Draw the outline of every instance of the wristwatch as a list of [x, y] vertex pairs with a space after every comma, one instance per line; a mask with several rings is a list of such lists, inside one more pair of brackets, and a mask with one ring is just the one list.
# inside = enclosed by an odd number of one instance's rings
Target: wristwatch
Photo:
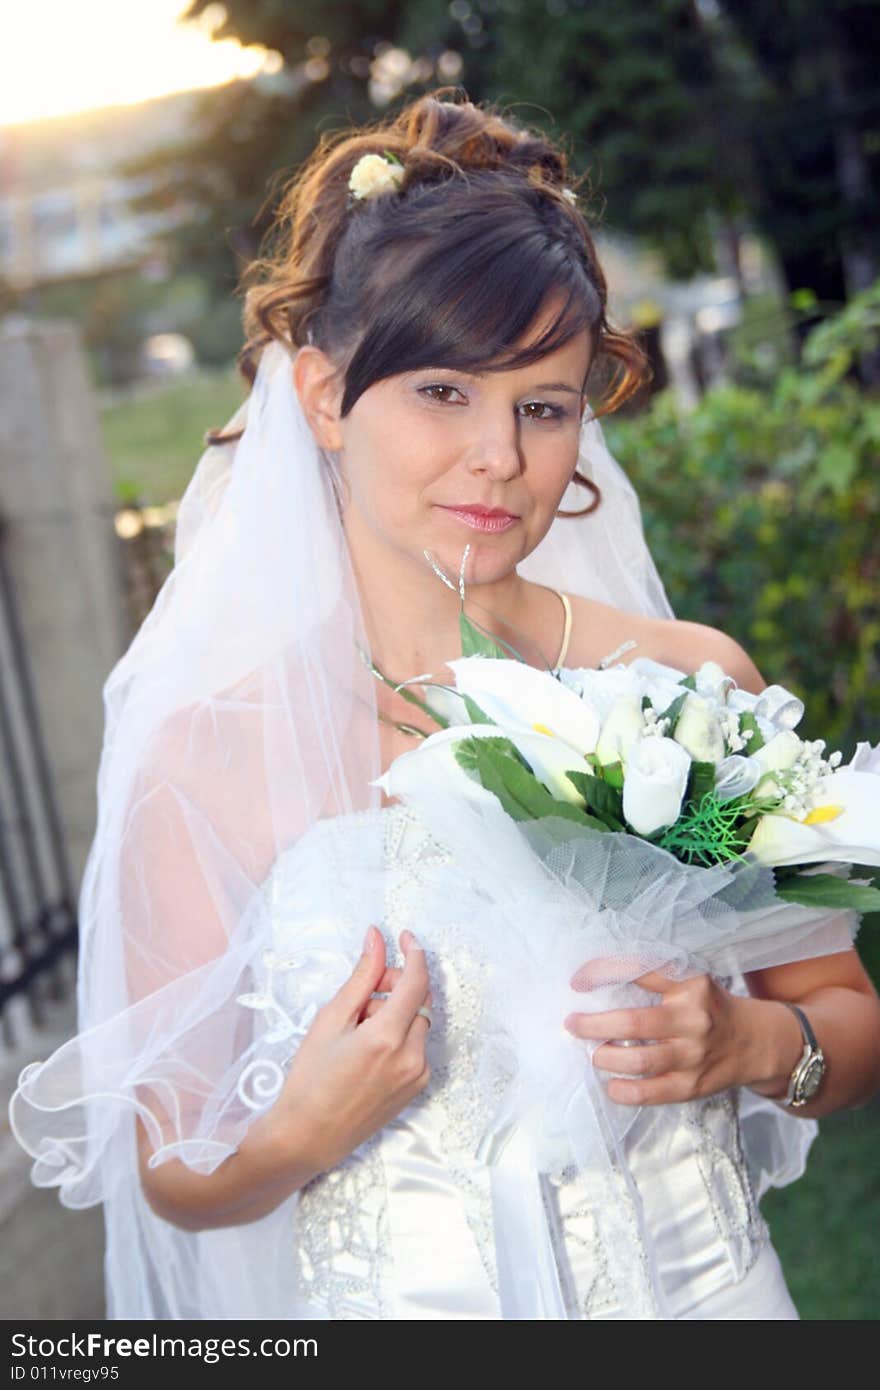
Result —
[[786, 1095], [777, 1102], [781, 1105], [794, 1108], [803, 1106], [816, 1094], [826, 1070], [825, 1059], [806, 1014], [800, 1007], [787, 1001], [781, 1001], [794, 1011], [800, 1022], [805, 1044], [804, 1051], [792, 1071]]

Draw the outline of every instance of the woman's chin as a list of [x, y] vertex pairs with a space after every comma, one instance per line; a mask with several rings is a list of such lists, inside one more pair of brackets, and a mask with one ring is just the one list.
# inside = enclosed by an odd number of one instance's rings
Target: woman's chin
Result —
[[523, 557], [521, 544], [515, 543], [510, 536], [488, 537], [475, 535], [464, 538], [458, 548], [445, 541], [433, 547], [427, 547], [433, 560], [453, 582], [457, 583], [461, 574], [463, 559], [466, 545], [470, 547], [464, 562], [463, 578], [466, 589], [472, 586], [491, 584], [503, 579], [512, 572]]

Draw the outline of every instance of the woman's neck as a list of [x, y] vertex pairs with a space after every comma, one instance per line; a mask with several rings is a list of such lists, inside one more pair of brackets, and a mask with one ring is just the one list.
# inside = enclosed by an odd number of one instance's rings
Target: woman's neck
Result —
[[[366, 634], [374, 664], [391, 679], [403, 680], [419, 674], [439, 671], [445, 661], [461, 654], [459, 619], [461, 605], [458, 589], [458, 571], [450, 573], [445, 564], [441, 565], [455, 589], [448, 588], [425, 557], [420, 568], [406, 552], [394, 552], [355, 525], [346, 528], [349, 552], [360, 596]], [[468, 584], [465, 570], [465, 613], [482, 628], [518, 646], [529, 631], [530, 592], [533, 588], [514, 570], [490, 584]]]

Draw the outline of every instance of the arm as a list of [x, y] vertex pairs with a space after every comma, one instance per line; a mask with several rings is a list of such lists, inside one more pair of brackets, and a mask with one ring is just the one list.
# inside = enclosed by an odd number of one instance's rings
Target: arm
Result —
[[179, 1159], [171, 1160], [151, 1169], [146, 1165], [152, 1149], [141, 1119], [137, 1117], [137, 1143], [140, 1178], [146, 1200], [155, 1214], [181, 1229], [192, 1231], [249, 1223], [267, 1215], [320, 1171], [291, 1141], [290, 1126], [279, 1126], [270, 1110], [253, 1122], [239, 1148], [208, 1176], [195, 1172]]
[[[785, 1096], [791, 1071], [803, 1051], [803, 1038], [795, 1013], [780, 1001], [794, 1002], [804, 1009], [825, 1055], [827, 1070], [816, 1097], [790, 1113], [798, 1117], [815, 1118], [843, 1108], [864, 1106], [880, 1089], [880, 998], [856, 951], [852, 949], [748, 973], [744, 977], [751, 996], [741, 1002], [750, 1043], [744, 1069], [754, 1080], [744, 1082], [750, 1089], [776, 1100]], [[733, 638], [716, 629], [696, 623], [678, 623], [679, 665], [685, 651], [697, 647], [702, 653], [700, 660], [714, 660], [736, 679], [739, 687], [757, 695], [768, 685], [749, 656]]]
[[426, 1024], [418, 1010], [432, 1001], [425, 955], [410, 931], [400, 935], [405, 967], [386, 967], [385, 944], [375, 927], [367, 934], [361, 958], [336, 994], [319, 1009], [298, 1049], [280, 1094], [270, 1109], [253, 1120], [239, 1146], [209, 1176], [193, 1171], [180, 1159], [171, 1159], [152, 1169], [147, 1165], [153, 1146], [138, 1116], [137, 1139], [139, 1173], [146, 1200], [156, 1215], [189, 1232], [246, 1223], [267, 1215], [314, 1176], [331, 1169], [398, 1114], [426, 1085], [431, 1073], [425, 1055]]
[[832, 954], [751, 972], [744, 977], [752, 997], [742, 1000], [751, 1045], [745, 1071], [756, 1079], [745, 1083], [750, 1089], [776, 1100], [785, 1096], [791, 1072], [803, 1050], [803, 1037], [794, 1012], [779, 1001], [787, 1000], [799, 1004], [807, 1015], [825, 1056], [827, 1069], [816, 1096], [790, 1113], [802, 1118], [817, 1118], [837, 1110], [865, 1106], [880, 1089], [880, 999], [854, 948]]

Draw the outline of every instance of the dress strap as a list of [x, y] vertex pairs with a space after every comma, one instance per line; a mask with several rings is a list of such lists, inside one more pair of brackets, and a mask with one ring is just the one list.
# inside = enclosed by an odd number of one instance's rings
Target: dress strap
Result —
[[572, 619], [572, 614], [569, 595], [555, 589], [563, 605], [565, 615], [563, 636], [559, 653], [556, 660], [554, 669], [557, 669], [563, 665], [568, 649], [571, 631]]

